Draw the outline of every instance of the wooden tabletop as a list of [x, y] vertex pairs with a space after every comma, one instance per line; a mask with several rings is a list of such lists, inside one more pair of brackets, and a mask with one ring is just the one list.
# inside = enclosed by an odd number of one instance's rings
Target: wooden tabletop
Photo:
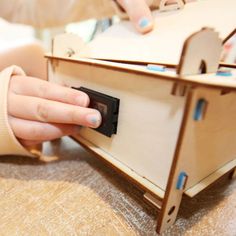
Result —
[[[86, 152], [76, 143], [68, 138], [52, 143], [45, 143], [45, 155], [55, 155], [50, 159], [44, 158], [47, 162], [21, 157], [0, 157], [0, 235], [126, 235], [156, 235], [155, 230], [157, 214], [155, 210], [142, 201], [142, 193], [131, 185], [127, 181], [94, 157]], [[218, 182], [192, 199], [184, 197], [176, 224], [169, 229], [162, 235], [177, 235], [236, 236], [236, 180], [229, 180], [225, 177]]]

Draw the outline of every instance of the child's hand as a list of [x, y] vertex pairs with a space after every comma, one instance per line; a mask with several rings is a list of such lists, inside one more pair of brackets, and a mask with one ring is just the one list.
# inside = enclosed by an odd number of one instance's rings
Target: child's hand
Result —
[[[151, 13], [149, 6], [153, 4], [153, 0], [116, 0], [123, 9], [125, 10], [129, 17], [131, 21], [134, 25], [137, 30], [141, 33], [147, 33], [153, 29], [154, 25], [154, 20]], [[176, 3], [176, 0], [169, 0], [165, 3], [167, 4], [171, 4]], [[188, 1], [194, 1], [192, 0], [185, 0]]]
[[142, 33], [146, 33], [152, 30], [154, 25], [154, 22], [151, 12], [147, 3], [147, 0], [117, 0], [117, 1], [120, 5], [126, 12], [137, 30]]
[[45, 141], [50, 140], [75, 133], [78, 129], [80, 125], [95, 128], [99, 126], [101, 122], [101, 115], [97, 110], [86, 108], [89, 103], [89, 98], [85, 93], [72, 89], [44, 81], [36, 78], [24, 76], [12, 76], [10, 83], [8, 97], [8, 109], [9, 121], [15, 135], [20, 141], [25, 146], [37, 144]]

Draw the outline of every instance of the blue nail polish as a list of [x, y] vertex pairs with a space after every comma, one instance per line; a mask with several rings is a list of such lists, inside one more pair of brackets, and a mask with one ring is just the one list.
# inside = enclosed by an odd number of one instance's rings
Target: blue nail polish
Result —
[[98, 127], [100, 125], [101, 121], [101, 116], [98, 112], [98, 114], [88, 114], [86, 117], [87, 121], [90, 125], [94, 127]]
[[94, 117], [93, 116], [90, 120], [91, 123], [95, 125], [97, 124], [98, 120], [98, 119]]
[[146, 18], [141, 18], [139, 22], [139, 26], [142, 28], [143, 28], [147, 27], [150, 23], [150, 21]]

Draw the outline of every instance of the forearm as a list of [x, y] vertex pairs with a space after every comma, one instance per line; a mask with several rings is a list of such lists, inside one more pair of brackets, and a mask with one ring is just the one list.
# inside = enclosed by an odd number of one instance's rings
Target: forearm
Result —
[[49, 27], [62, 25], [70, 22], [82, 20], [89, 18], [98, 18], [110, 16], [114, 14], [114, 11], [112, 5], [112, 0], [48, 0], [0, 0], [0, 17], [4, 18], [11, 22], [27, 24], [42, 28], [43, 27]]
[[46, 60], [44, 57], [44, 52], [42, 46], [38, 43], [32, 43], [34, 42], [23, 45], [22, 45], [0, 52], [0, 71], [12, 65], [16, 65], [22, 68], [28, 76], [32, 76], [37, 77], [42, 79], [46, 79]]

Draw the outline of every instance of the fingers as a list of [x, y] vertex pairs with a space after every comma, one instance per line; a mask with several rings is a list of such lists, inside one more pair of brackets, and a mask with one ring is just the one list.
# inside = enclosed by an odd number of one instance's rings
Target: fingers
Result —
[[84, 107], [87, 107], [89, 103], [89, 99], [88, 95], [80, 91], [66, 87], [65, 87], [45, 81], [32, 77], [20, 76], [14, 76], [11, 78], [10, 85], [10, 91], [20, 95], [24, 95], [28, 96], [44, 98], [50, 100], [52, 100], [65, 103], [72, 104]]
[[[42, 141], [35, 141], [27, 140], [19, 139], [18, 137], [18, 141], [24, 146], [27, 147], [31, 147], [42, 143]], [[47, 141], [46, 139], [45, 141]]]
[[129, 16], [130, 20], [131, 20], [138, 31], [142, 33], [146, 33], [152, 30], [154, 25], [154, 22], [152, 17], [151, 12], [145, 0], [117, 0], [117, 1], [121, 6], [126, 11]]
[[44, 99], [35, 97], [31, 97], [13, 94], [14, 93], [9, 93], [8, 98], [8, 111], [9, 115], [26, 120], [30, 120], [50, 123], [73, 124], [91, 127], [92, 128], [97, 128], [101, 123], [101, 114], [97, 110], [64, 103]]
[[27, 141], [28, 145], [34, 145], [46, 140], [51, 140], [62, 137], [62, 136], [66, 135], [70, 135], [78, 131], [79, 130], [79, 126], [74, 125], [56, 124], [51, 124], [34, 121], [20, 119], [13, 117], [9, 117], [9, 122], [12, 129], [16, 137], [22, 140], [22, 142], [26, 143]]

